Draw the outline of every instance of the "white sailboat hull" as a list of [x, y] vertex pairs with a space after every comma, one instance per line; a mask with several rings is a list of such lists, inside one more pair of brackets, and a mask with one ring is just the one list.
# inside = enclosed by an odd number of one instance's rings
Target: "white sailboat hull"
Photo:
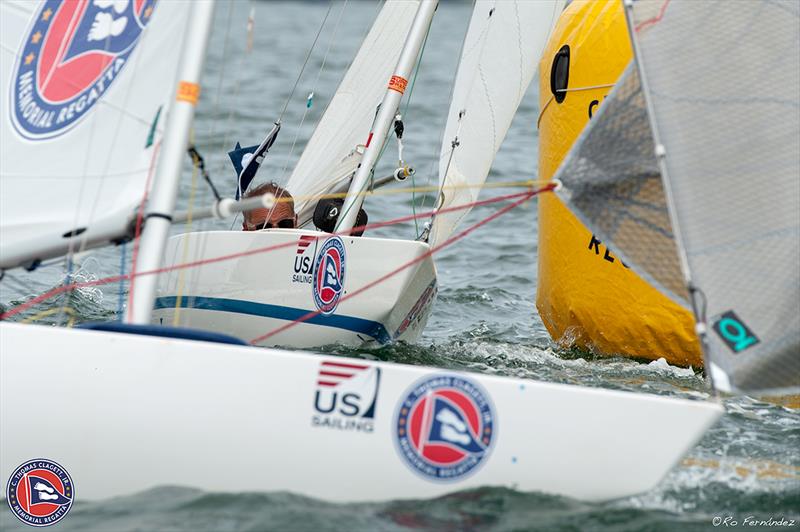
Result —
[[[601, 500], [631, 495], [652, 488], [723, 412], [718, 404], [419, 367], [266, 349], [104, 332], [2, 323], [0, 327], [0, 486], [23, 462], [42, 457], [62, 465], [71, 474], [76, 500], [93, 500], [134, 493], [160, 485], [178, 485], [225, 492], [286, 491], [337, 501], [425, 498], [479, 486], [505, 486], [524, 491], [543, 491], [588, 500]], [[434, 396], [449, 386], [450, 393], [479, 397], [482, 430], [477, 435], [488, 443], [480, 453], [471, 453], [461, 470], [412, 461], [402, 443], [403, 417], [402, 408], [425, 396], [423, 383]], [[430, 446], [438, 433], [453, 442], [465, 437], [458, 423], [436, 415], [435, 419], [451, 424], [447, 429], [425, 435]], [[326, 375], [341, 364], [363, 367], [340, 371], [355, 374], [332, 386]], [[347, 401], [332, 402], [333, 392], [350, 396]], [[436, 469], [445, 472], [441, 479], [428, 474]], [[464, 407], [461, 420], [470, 418], [470, 408]]]
[[[165, 267], [230, 255], [240, 255], [233, 259], [204, 264], [200, 267], [174, 270], [160, 275], [153, 321], [157, 324], [182, 326], [225, 333], [260, 346], [316, 347], [331, 344], [358, 345], [399, 340], [414, 343], [423, 331], [437, 291], [436, 272], [432, 257], [428, 256], [406, 269], [353, 297], [346, 297], [403, 264], [423, 256], [429, 249], [428, 245], [420, 242], [359, 237], [338, 238], [315, 231], [277, 229], [254, 232], [230, 231], [199, 232], [177, 235], [168, 241], [165, 257]], [[318, 277], [319, 270], [326, 268], [326, 256], [331, 253], [339, 257], [340, 269], [333, 282], [340, 291], [332, 308], [326, 307], [324, 289], [327, 272]], [[267, 338], [262, 336], [320, 309], [328, 310]], [[263, 252], [257, 250], [281, 245], [285, 246]], [[176, 310], [178, 299], [181, 308]]]

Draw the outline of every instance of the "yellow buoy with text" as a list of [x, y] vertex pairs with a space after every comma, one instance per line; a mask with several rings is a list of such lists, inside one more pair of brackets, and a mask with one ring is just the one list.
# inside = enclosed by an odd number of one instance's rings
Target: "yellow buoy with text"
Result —
[[[625, 265], [573, 215], [554, 194], [546, 194], [539, 199], [539, 224], [537, 308], [546, 327], [554, 340], [566, 346], [574, 346], [601, 354], [616, 354], [649, 359], [665, 358], [670, 364], [702, 367], [701, 348], [693, 331], [694, 321], [691, 313], [654, 288]], [[621, 1], [573, 1], [563, 12], [544, 51], [540, 65], [539, 170], [541, 179], [550, 179], [582, 130], [633, 57]]]

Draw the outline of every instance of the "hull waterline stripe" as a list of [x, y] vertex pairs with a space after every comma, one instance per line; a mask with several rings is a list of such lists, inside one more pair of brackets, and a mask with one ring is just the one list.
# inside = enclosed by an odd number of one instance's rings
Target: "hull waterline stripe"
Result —
[[[180, 308], [189, 308], [236, 313], [270, 318], [289, 321], [295, 321], [299, 318], [307, 315], [309, 311], [305, 309], [224, 298], [189, 296], [182, 296]], [[391, 338], [384, 326], [378, 322], [350, 316], [334, 315], [325, 316], [321, 314], [305, 321], [310, 324], [336, 328], [367, 335], [382, 343], [390, 342]], [[155, 302], [154, 309], [172, 309], [176, 307], [177, 300], [176, 296], [158, 297]]]

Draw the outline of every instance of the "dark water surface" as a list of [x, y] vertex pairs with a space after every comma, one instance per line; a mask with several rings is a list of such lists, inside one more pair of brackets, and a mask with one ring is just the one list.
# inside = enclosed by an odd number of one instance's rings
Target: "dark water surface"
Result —
[[[77, 501], [69, 516], [55, 527], [61, 530], [212, 530], [708, 530], [720, 519], [719, 529], [800, 529], [800, 526], [750, 526], [756, 520], [800, 519], [800, 413], [749, 398], [725, 398], [726, 415], [655, 489], [642, 495], [597, 505], [543, 494], [486, 488], [430, 500], [340, 505], [284, 493], [214, 494], [183, 487], [164, 486], [133, 496], [92, 503]], [[482, 228], [437, 256], [441, 290], [424, 336], [418, 344], [356, 350], [333, 347], [325, 351], [339, 354], [558, 382], [696, 398], [709, 396], [703, 377], [691, 370], [618, 358], [596, 358], [560, 348], [552, 343], [535, 310], [537, 212], [533, 202]], [[243, 54], [245, 22], [251, 3], [243, 1], [219, 4], [195, 130], [196, 142], [206, 157], [217, 186], [227, 195], [234, 191], [233, 174], [225, 153], [238, 139], [244, 146], [259, 142], [281, 110], [328, 6], [327, 2], [257, 2], [255, 48], [250, 56]], [[436, 183], [436, 164], [459, 49], [471, 11], [470, 3], [444, 2], [438, 10], [406, 117], [405, 156], [418, 169], [416, 185]], [[373, 1], [348, 2], [318, 84], [314, 84], [342, 5], [337, 3], [284, 118], [284, 127], [261, 179], [285, 180], [377, 10]], [[533, 83], [493, 167], [489, 181], [496, 183], [534, 178], [537, 174], [537, 81]], [[76, 311], [75, 321], [115, 319], [119, 314], [119, 298], [128, 288], [110, 284], [46, 302], [18, 318], [25, 319], [68, 302]], [[63, 282], [66, 269], [60, 264], [29, 274], [13, 272], [0, 285], [0, 303], [8, 307]], [[73, 277], [84, 280], [119, 274], [122, 256], [119, 248], [100, 250], [81, 260]], [[410, 214], [413, 198], [392, 195], [368, 199], [367, 207], [374, 222]], [[414, 238], [413, 222], [372, 232], [394, 238]], [[29, 529], [0, 509], [2, 530]], [[187, 208], [192, 183], [188, 166], [178, 203]], [[492, 214], [496, 205], [473, 210], [464, 226]], [[298, 128], [308, 93], [313, 90], [316, 100], [302, 127]], [[191, 230], [230, 227], [230, 222], [195, 222]], [[63, 323], [70, 317], [56, 314], [39, 317], [42, 323]], [[206, 204], [211, 196], [200, 183], [194, 202]], [[431, 207], [433, 196], [416, 196], [417, 208]], [[395, 149], [392, 144], [381, 168], [390, 169]], [[513, 192], [518, 189], [489, 189], [481, 197]], [[585, 453], [592, 453], [592, 442], [586, 442]]]

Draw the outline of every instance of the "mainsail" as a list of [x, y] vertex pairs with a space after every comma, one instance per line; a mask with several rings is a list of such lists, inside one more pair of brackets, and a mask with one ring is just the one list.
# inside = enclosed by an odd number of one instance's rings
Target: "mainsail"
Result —
[[383, 7], [323, 115], [287, 183], [286, 187], [296, 199], [296, 210], [300, 212], [317, 197], [331, 190], [333, 186], [350, 178], [360, 161], [370, 128], [392, 72], [396, 65], [405, 39], [417, 10], [419, 0], [408, 1], [390, 0]]
[[[531, 2], [517, 1], [478, 0], [475, 5], [459, 63], [439, 160], [439, 176], [442, 192], [439, 207], [444, 208], [475, 202], [487, 177], [493, 160], [504, 139], [518, 106], [532, 79], [544, 46], [563, 5], [563, 0], [552, 0]], [[432, 245], [446, 239], [470, 210], [462, 209], [435, 216], [430, 241]]]
[[174, 88], [175, 74], [188, 19], [190, 3], [135, 0], [124, 2], [51, 2], [5, 1], [0, 4], [0, 101], [3, 109], [0, 132], [0, 269], [25, 264], [34, 251], [44, 258], [66, 252], [70, 242], [76, 251], [83, 243], [115, 238], [124, 233], [136, 204], [142, 199], [145, 183], [156, 154]]
[[751, 1], [726, 10], [715, 3], [637, 0], [630, 25], [638, 46], [638, 69], [631, 65], [555, 176], [563, 182], [562, 198], [631, 265], [684, 304], [693, 304], [699, 323], [708, 324], [705, 346], [708, 370], [716, 387], [724, 391], [779, 393], [800, 388], [800, 150], [800, 7], [794, 2]]

